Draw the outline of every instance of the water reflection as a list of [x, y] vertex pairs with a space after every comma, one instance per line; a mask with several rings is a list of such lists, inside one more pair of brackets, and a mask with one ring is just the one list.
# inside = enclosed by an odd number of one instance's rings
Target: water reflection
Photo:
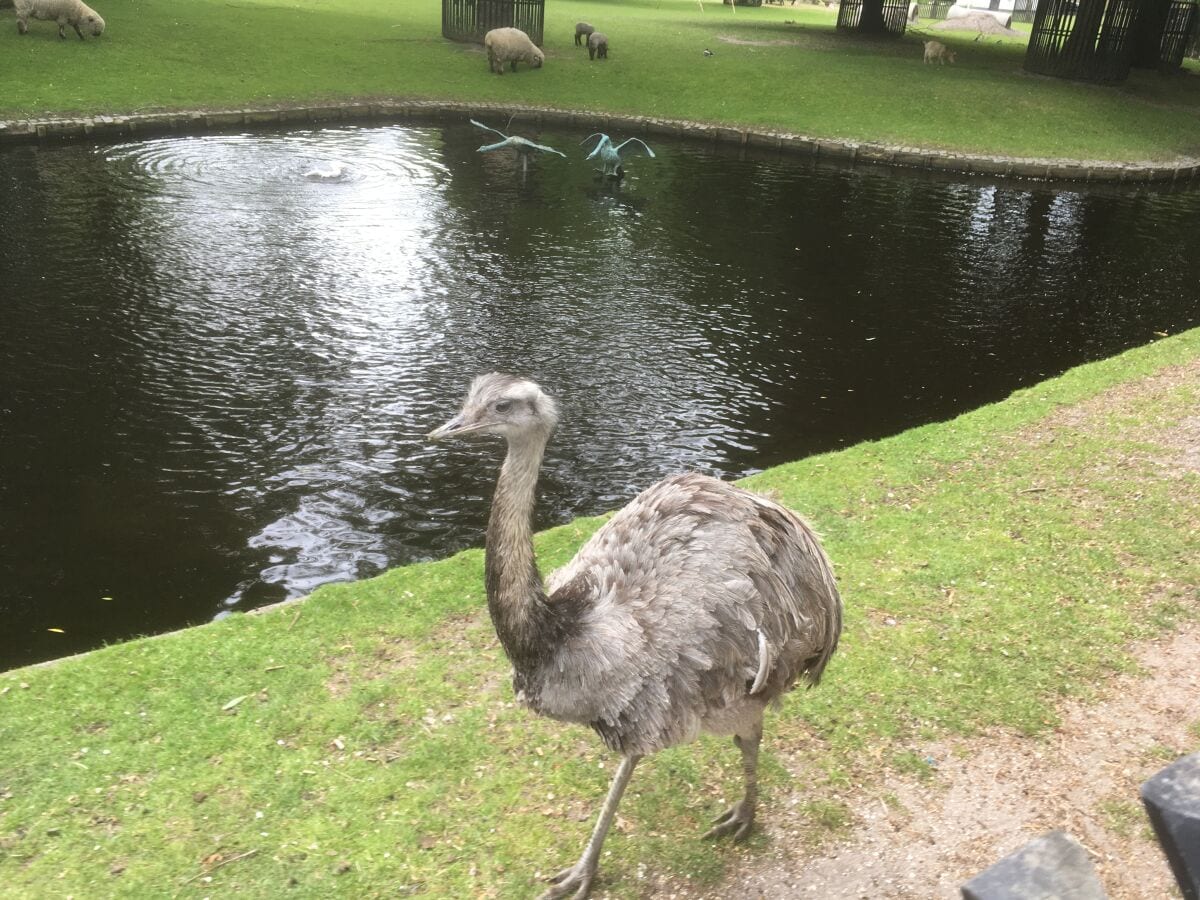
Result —
[[[17, 150], [0, 153], [0, 379], [0, 667], [204, 619], [479, 543], [497, 455], [491, 448], [434, 451], [421, 436], [452, 410], [471, 374], [496, 368], [531, 374], [562, 399], [566, 418], [547, 461], [539, 526], [615, 506], [661, 475], [688, 468], [729, 476], [950, 415], [1070, 366], [1196, 323], [1200, 267], [1187, 236], [1200, 208], [1199, 195], [1145, 190], [1107, 193], [908, 177], [881, 170], [840, 170], [655, 141], [656, 160], [639, 158], [620, 186], [598, 180], [583, 156], [535, 158], [524, 178], [514, 155], [477, 153], [478, 131], [466, 123], [442, 128], [377, 127], [163, 139], [115, 146]], [[551, 146], [574, 148], [583, 135], [513, 125], [514, 131]]]

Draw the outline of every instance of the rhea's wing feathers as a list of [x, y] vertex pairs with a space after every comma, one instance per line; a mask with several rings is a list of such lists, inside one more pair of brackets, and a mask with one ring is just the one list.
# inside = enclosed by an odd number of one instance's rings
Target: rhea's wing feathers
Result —
[[[623, 158], [630, 153], [643, 153], [654, 159], [655, 155], [651, 148], [638, 138], [630, 138], [623, 142], [615, 148], [617, 153]], [[631, 144], [636, 144], [641, 147], [630, 147]]]
[[543, 712], [592, 724], [610, 746], [625, 752], [646, 752], [693, 738], [706, 717], [741, 701], [756, 684], [763, 701], [779, 695], [814, 666], [823, 667], [840, 630], [840, 602], [824, 555], [799, 518], [777, 505], [722, 482], [698, 474], [669, 478], [649, 489], [614, 516], [548, 584], [551, 604], [586, 585], [588, 596], [576, 629], [560, 648], [543, 685]]
[[469, 119], [470, 123], [478, 128], [490, 131], [504, 138], [508, 137], [505, 133], [484, 124], [474, 119]]

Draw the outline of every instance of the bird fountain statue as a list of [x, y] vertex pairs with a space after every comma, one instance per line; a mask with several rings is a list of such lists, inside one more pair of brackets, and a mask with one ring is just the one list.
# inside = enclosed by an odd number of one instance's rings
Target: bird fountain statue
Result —
[[581, 142], [581, 146], [596, 138], [600, 139], [586, 159], [599, 158], [603, 167], [600, 171], [604, 177], [623, 178], [623, 163], [627, 155], [634, 153], [642, 153], [652, 158], [656, 157], [651, 148], [638, 138], [630, 138], [617, 146], [606, 133], [591, 134]]
[[529, 158], [532, 153], [552, 153], [566, 158], [566, 154], [551, 147], [533, 142], [525, 138], [514, 135], [510, 136], [499, 130], [485, 125], [471, 118], [471, 124], [500, 136], [504, 140], [479, 147], [476, 152], [484, 153], [509, 148], [515, 150], [521, 161], [523, 178], [527, 172]]

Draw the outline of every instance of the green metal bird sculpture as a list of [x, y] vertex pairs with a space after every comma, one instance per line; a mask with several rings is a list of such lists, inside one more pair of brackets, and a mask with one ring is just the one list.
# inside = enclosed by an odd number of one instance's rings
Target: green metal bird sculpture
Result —
[[655, 154], [647, 144], [637, 138], [630, 138], [616, 146], [609, 136], [603, 133], [596, 133], [587, 137], [581, 142], [581, 146], [596, 138], [600, 138], [597, 145], [586, 158], [591, 159], [598, 157], [604, 167], [600, 170], [603, 176], [619, 178], [624, 176], [623, 165], [624, 159], [631, 153], [643, 153], [654, 159]]
[[471, 118], [471, 124], [500, 136], [504, 140], [479, 147], [477, 152], [483, 153], [508, 148], [515, 150], [521, 161], [523, 177], [527, 171], [529, 156], [536, 152], [556, 154], [566, 158], [566, 154], [548, 146], [535, 143], [523, 137], [507, 135], [503, 132], [485, 125]]

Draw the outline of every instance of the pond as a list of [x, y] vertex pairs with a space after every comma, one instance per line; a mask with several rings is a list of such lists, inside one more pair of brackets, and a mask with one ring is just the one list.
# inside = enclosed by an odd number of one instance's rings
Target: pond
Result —
[[954, 415], [1071, 367], [1200, 323], [1200, 254], [1195, 253], [1200, 192], [1090, 190], [820, 166], [786, 157], [655, 140], [656, 159], [634, 156], [620, 185], [599, 180], [578, 144], [585, 134], [520, 126], [512, 129], [569, 154], [534, 158], [527, 175], [509, 152], [476, 153], [491, 138], [466, 122], [428, 127], [374, 125], [167, 138], [127, 144], [12, 148], [0, 156], [0, 669], [205, 620], [480, 544], [499, 448], [434, 448], [422, 436], [454, 411], [471, 375], [497, 369], [531, 375], [562, 401], [564, 422], [546, 457], [538, 528], [613, 508], [662, 475], [688, 468], [730, 477]]

